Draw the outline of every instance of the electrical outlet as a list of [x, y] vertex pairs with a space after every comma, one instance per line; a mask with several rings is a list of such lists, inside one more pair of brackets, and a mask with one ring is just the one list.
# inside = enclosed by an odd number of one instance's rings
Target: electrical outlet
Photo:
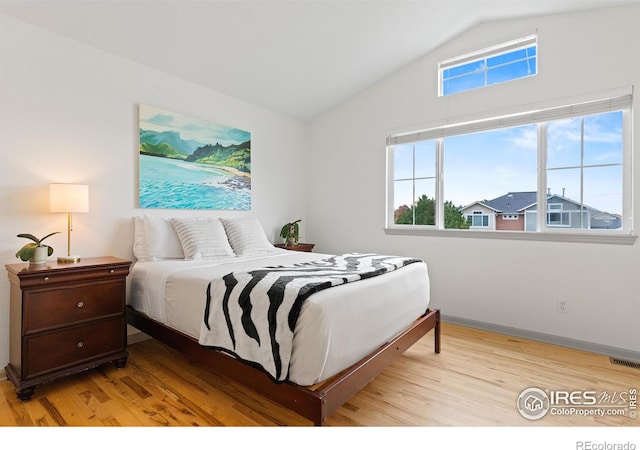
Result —
[[557, 313], [567, 314], [568, 312], [568, 300], [566, 299], [557, 299], [556, 301], [556, 305]]

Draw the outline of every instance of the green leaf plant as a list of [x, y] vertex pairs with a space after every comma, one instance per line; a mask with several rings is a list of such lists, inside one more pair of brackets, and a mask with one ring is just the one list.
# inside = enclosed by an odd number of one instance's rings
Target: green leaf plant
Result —
[[47, 245], [42, 244], [42, 241], [53, 235], [60, 233], [61, 232], [53, 232], [39, 239], [35, 236], [28, 233], [18, 234], [17, 237], [29, 239], [34, 242], [27, 243], [16, 253], [16, 257], [23, 261], [29, 261], [33, 256], [37, 247], [47, 247], [48, 256], [51, 256], [53, 253], [53, 248]]
[[298, 244], [299, 240], [299, 227], [298, 223], [301, 222], [301, 219], [296, 220], [296, 221], [285, 224], [281, 229], [280, 236], [285, 239], [285, 245], [289, 246], [293, 246]]

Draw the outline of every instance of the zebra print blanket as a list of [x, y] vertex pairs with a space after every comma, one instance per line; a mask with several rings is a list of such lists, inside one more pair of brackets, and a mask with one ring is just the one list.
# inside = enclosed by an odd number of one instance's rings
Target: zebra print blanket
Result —
[[233, 272], [208, 284], [206, 295], [206, 305], [199, 344], [222, 350], [266, 372], [274, 381], [281, 382], [287, 378], [292, 347], [293, 333], [303, 302], [313, 293], [332, 287], [380, 275], [422, 260], [404, 257], [354, 253], [341, 255], [315, 261], [284, 266], [274, 266], [248, 271]]

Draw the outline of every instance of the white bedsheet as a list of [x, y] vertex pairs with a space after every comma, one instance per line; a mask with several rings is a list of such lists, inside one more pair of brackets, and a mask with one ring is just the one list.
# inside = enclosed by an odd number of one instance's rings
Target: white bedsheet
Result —
[[[303, 386], [313, 385], [330, 377], [356, 362], [387, 341], [425, 312], [429, 303], [429, 279], [426, 263], [415, 263], [383, 275], [335, 287], [315, 293], [304, 303], [294, 332], [292, 356], [289, 371], [289, 380]], [[198, 339], [204, 315], [207, 285], [213, 279], [233, 271], [254, 269], [259, 267], [306, 262], [332, 256], [315, 253], [295, 252], [277, 249], [259, 257], [231, 257], [202, 261], [169, 260], [135, 263], [131, 271], [129, 303], [133, 308], [166, 325]]]

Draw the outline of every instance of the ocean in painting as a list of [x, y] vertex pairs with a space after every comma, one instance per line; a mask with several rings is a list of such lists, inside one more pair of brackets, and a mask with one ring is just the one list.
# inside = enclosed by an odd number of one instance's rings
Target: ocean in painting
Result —
[[251, 196], [250, 187], [246, 189], [233, 187], [224, 183], [235, 177], [232, 173], [208, 164], [204, 164], [168, 158], [145, 155], [140, 155], [140, 163], [139, 200], [141, 208], [211, 209], [216, 210], [228, 209], [237, 210], [251, 210]]

